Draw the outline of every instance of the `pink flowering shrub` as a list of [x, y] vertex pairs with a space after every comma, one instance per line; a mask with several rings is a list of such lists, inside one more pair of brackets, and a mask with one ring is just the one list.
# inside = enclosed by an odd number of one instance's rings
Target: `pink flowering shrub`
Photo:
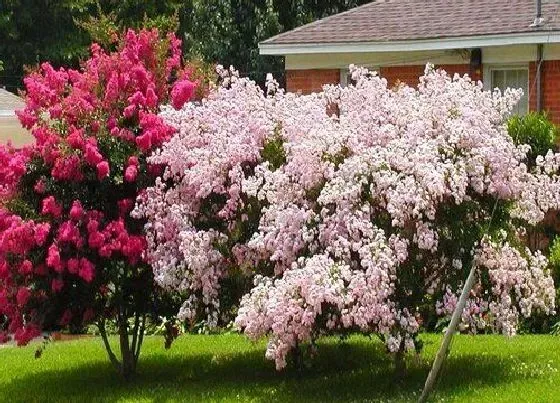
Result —
[[515, 145], [503, 124], [520, 94], [518, 90], [487, 92], [467, 77], [451, 76], [428, 66], [417, 90], [406, 86], [388, 88], [387, 81], [364, 69], [351, 68], [355, 84], [346, 88], [325, 85], [323, 92], [302, 96], [283, 92], [269, 76], [265, 94], [251, 81], [219, 68], [223, 86], [211, 92], [199, 107], [189, 105], [180, 110], [165, 108], [160, 116], [179, 132], [148, 160], [164, 167], [163, 173], [141, 198], [133, 215], [147, 218], [148, 258], [153, 267], [156, 281], [164, 287], [189, 293], [179, 315], [187, 320], [205, 315], [211, 324], [218, 324], [236, 313], [235, 325], [252, 339], [269, 337], [266, 356], [283, 369], [290, 351], [325, 334], [341, 334], [354, 331], [378, 334], [386, 343], [388, 351], [400, 353], [418, 348], [417, 331], [435, 316], [448, 314], [472, 264], [476, 265], [478, 280], [463, 321], [477, 321], [483, 309], [485, 325], [507, 334], [514, 334], [519, 315], [527, 316], [538, 310], [548, 313], [554, 311], [554, 287], [543, 256], [518, 249], [518, 225], [537, 223], [558, 197], [556, 176], [529, 172], [524, 162], [529, 147]]
[[79, 71], [54, 68], [47, 63], [25, 78], [26, 106], [18, 115], [22, 124], [34, 134], [35, 144], [21, 153], [7, 148], [0, 151], [2, 208], [0, 219], [0, 313], [8, 316], [9, 326], [0, 338], [5, 339], [7, 334], [13, 335], [18, 344], [25, 344], [39, 334], [44, 325], [81, 327], [96, 321], [106, 342], [105, 320], [116, 319], [120, 334], [121, 363], [105, 343], [111, 359], [125, 377], [134, 372], [140, 349], [146, 317], [152, 310], [156, 296], [152, 271], [142, 258], [147, 245], [143, 232], [143, 221], [129, 217], [138, 193], [153, 182], [159, 167], [147, 165], [146, 156], [169, 139], [175, 130], [158, 116], [159, 106], [170, 102], [179, 109], [193, 96], [195, 86], [181, 66], [180, 41], [171, 34], [162, 39], [156, 30], [138, 32], [128, 31], [115, 52], [108, 53], [94, 43], [91, 48], [92, 54]]

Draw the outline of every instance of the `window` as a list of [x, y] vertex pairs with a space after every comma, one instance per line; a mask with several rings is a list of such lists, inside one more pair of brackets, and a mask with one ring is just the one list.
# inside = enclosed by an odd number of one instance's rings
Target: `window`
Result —
[[507, 88], [523, 89], [523, 95], [512, 112], [514, 114], [524, 115], [528, 112], [529, 86], [528, 69], [521, 67], [511, 67], [509, 68], [491, 68], [490, 71], [491, 89], [498, 88], [503, 91]]
[[[342, 87], [346, 87], [351, 84], [355, 84], [355, 83], [352, 79], [351, 75], [348, 68], [344, 69], [340, 69], [340, 83]], [[379, 74], [379, 66], [364, 65], [368, 70], [378, 72]]]

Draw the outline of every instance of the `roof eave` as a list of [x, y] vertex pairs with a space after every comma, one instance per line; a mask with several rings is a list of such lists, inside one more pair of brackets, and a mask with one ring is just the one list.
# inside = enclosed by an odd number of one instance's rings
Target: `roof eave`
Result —
[[533, 44], [560, 43], [560, 31], [541, 31], [537, 32], [531, 32], [495, 35], [464, 36], [459, 37], [377, 42], [351, 42], [329, 43], [296, 43], [292, 44], [260, 42], [259, 49], [261, 55], [284, 55], [330, 53], [362, 53], [416, 51], [443, 50], [477, 48], [493, 46], [501, 46], [521, 44]]

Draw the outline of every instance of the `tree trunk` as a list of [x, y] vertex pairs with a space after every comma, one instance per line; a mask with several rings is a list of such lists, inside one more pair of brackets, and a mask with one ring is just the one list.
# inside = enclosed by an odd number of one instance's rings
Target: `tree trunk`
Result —
[[121, 365], [113, 351], [110, 345], [106, 331], [105, 322], [104, 318], [97, 323], [100, 333], [102, 339], [110, 361], [117, 371], [120, 372]]
[[[141, 316], [135, 313], [135, 323], [132, 329], [129, 329], [128, 323], [128, 319], [124, 316], [119, 315], [118, 322], [119, 343], [120, 355], [120, 361], [112, 350], [106, 331], [105, 324], [105, 320], [101, 320], [98, 325], [102, 339], [110, 361], [125, 381], [131, 380], [136, 373], [137, 364], [143, 339], [143, 335], [145, 328], [145, 316]], [[129, 337], [132, 336], [132, 343]]]
[[292, 351], [293, 356], [294, 366], [297, 372], [300, 373], [303, 371], [303, 352], [298, 342], [296, 340], [296, 344]]
[[404, 349], [404, 342], [403, 340], [399, 349], [395, 354], [395, 376], [396, 380], [401, 380], [405, 378], [406, 372], [405, 350]]
[[[127, 381], [131, 379], [135, 373], [136, 369], [136, 361], [134, 353], [131, 351], [130, 346], [128, 330], [128, 322], [126, 317], [124, 317], [119, 320], [119, 334], [121, 357], [121, 368], [120, 372], [122, 377]], [[135, 333], [132, 337], [136, 337]]]

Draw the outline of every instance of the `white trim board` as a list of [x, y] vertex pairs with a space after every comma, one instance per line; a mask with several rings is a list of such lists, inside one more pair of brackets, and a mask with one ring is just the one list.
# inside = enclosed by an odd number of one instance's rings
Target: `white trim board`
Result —
[[259, 44], [260, 55], [281, 55], [327, 53], [346, 53], [412, 51], [425, 51], [459, 49], [480, 48], [492, 46], [504, 46], [509, 45], [532, 44], [560, 43], [560, 32], [556, 31], [549, 32], [535, 32], [512, 34], [473, 36], [402, 41], [368, 42], [324, 43], [275, 44], [263, 42]]
[[362, 66], [370, 66], [421, 65], [429, 61], [438, 64], [460, 64], [469, 63], [470, 58], [453, 49], [452, 51], [412, 52], [399, 52], [365, 53], [325, 54], [308, 54], [286, 55], [285, 60], [285, 66], [286, 70], [299, 70], [320, 68], [321, 69], [338, 69], [347, 68], [351, 64]]
[[[328, 54], [308, 54], [286, 55], [285, 60], [285, 70], [325, 69], [341, 69], [346, 68], [351, 64], [362, 66], [375, 66], [379, 67], [411, 65], [423, 65], [429, 62], [439, 65], [446, 64], [470, 64], [470, 53], [460, 50], [448, 50], [446, 51], [427, 51], [360, 53]], [[537, 45], [526, 45], [497, 46], [482, 48], [482, 64], [521, 63], [535, 62], [537, 56]], [[560, 43], [545, 44], [543, 60], [560, 60]]]

